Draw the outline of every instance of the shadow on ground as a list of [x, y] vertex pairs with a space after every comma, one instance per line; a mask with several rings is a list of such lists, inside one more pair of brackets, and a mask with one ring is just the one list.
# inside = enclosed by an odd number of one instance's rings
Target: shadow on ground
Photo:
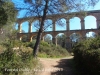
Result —
[[[54, 66], [56, 70], [56, 71], [51, 73], [51, 75], [75, 75], [75, 72], [73, 64], [73, 59], [61, 59], [58, 63], [58, 65]], [[57, 70], [57, 68], [58, 68], [58, 69]]]

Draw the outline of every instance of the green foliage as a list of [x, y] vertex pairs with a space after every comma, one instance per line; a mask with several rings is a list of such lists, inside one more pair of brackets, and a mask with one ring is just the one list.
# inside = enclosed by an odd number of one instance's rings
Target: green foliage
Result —
[[[7, 20], [7, 16], [8, 17], [6, 13], [5, 12], [4, 7], [3, 9], [0, 5], [0, 14], [3, 14], [1, 15], [0, 16], [0, 27], [5, 24], [6, 24]], [[2, 24], [2, 25], [1, 26], [1, 24]]]
[[44, 57], [48, 58], [52, 57], [52, 58], [65, 57], [70, 55], [67, 51], [67, 50], [59, 46], [56, 47], [54, 44], [49, 44], [46, 42], [41, 41], [40, 48], [39, 47], [39, 52], [38, 56], [40, 57]]
[[0, 70], [3, 75], [7, 75], [8, 74], [9, 75], [11, 73], [16, 73], [13, 71], [6, 71], [9, 69], [16, 69], [14, 68], [18, 69], [17, 68], [19, 69], [24, 67], [24, 65], [22, 61], [21, 63], [21, 59], [18, 55], [17, 57], [15, 53], [14, 52], [14, 51], [8, 49], [1, 54], [0, 55], [0, 69], [2, 70]]
[[[0, 51], [0, 75], [25, 75], [26, 72], [25, 69], [29, 70], [31, 73], [31, 74], [35, 74], [35, 73], [34, 69], [38, 68], [39, 65], [38, 60], [34, 59], [33, 58], [32, 53], [32, 49], [28, 47], [23, 46], [23, 43], [20, 42], [15, 40], [16, 41], [12, 40], [14, 41], [9, 41], [1, 45], [0, 44], [0, 48], [4, 49], [2, 51], [1, 53]], [[19, 47], [17, 50], [16, 47]], [[1, 48], [4, 47], [6, 48]]]
[[0, 43], [5, 42], [5, 40], [16, 40], [17, 38], [17, 36], [18, 30], [15, 29], [14, 24], [9, 24], [11, 25], [6, 25], [2, 27], [2, 34], [0, 36]]
[[16, 40], [8, 40], [2, 43], [2, 44], [5, 48], [12, 47], [12, 48], [15, 47], [20, 47], [24, 44], [20, 41]]
[[2, 45], [0, 45], [0, 53], [2, 53], [6, 48]]
[[98, 37], [96, 38], [91, 39], [84, 41], [83, 41], [75, 45], [73, 49], [74, 55], [74, 59], [76, 63], [78, 66], [78, 67], [83, 68], [81, 69], [85, 71], [85, 73], [90, 73], [91, 75], [95, 75], [96, 72], [96, 75], [99, 75], [100, 73], [100, 37]]
[[46, 42], [42, 41], [39, 43], [43, 46], [45, 46], [49, 47], [51, 45]]
[[22, 43], [27, 47], [29, 47], [34, 48], [34, 47], [36, 40], [31, 41], [33, 42], [28, 42]]
[[10, 1], [6, 0], [8, 1], [1, 1], [0, 4], [1, 4], [0, 7], [0, 27], [3, 27], [3, 25], [10, 24], [14, 22], [15, 22], [16, 18], [17, 12], [15, 8], [13, 3], [9, 0]]
[[13, 3], [9, 1], [5, 1], [2, 6], [4, 8], [5, 12], [7, 15], [8, 16], [7, 21], [8, 25], [9, 23], [12, 24], [10, 23], [15, 22], [17, 13], [17, 10], [15, 8]]
[[[70, 55], [67, 51], [67, 50], [59, 46], [57, 46], [53, 44], [48, 44], [47, 42], [41, 41], [40, 43], [38, 57], [40, 57], [51, 58], [49, 57], [54, 58], [55, 58], [69, 56]], [[33, 48], [35, 44], [36, 41], [34, 40], [35, 41], [23, 43], [24, 45], [24, 46]], [[24, 50], [25, 50], [25, 49], [24, 48]], [[27, 50], [27, 49], [26, 48], [26, 50]], [[29, 50], [29, 49], [28, 48], [28, 50]], [[31, 51], [32, 51], [32, 50], [31, 49]]]

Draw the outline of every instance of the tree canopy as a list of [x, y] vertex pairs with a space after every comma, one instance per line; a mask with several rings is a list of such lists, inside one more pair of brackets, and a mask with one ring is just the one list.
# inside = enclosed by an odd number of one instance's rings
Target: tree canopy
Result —
[[21, 8], [18, 10], [26, 10], [27, 14], [26, 12], [26, 16], [39, 16], [43, 15], [43, 10], [44, 12], [46, 2], [47, 2], [47, 6], [46, 9], [47, 7], [46, 14], [46, 15], [51, 14], [65, 13], [78, 11], [82, 11], [87, 9], [88, 7], [93, 6], [100, 0], [23, 0], [24, 3], [21, 5], [17, 5], [17, 8]]
[[12, 0], [0, 0], [0, 29], [3, 25], [7, 25], [13, 23], [11, 22], [15, 22], [17, 13], [17, 11], [14, 6], [14, 4], [10, 1]]

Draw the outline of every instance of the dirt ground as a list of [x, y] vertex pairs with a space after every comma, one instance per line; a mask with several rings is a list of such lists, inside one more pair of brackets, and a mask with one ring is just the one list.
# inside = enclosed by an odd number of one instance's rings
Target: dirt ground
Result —
[[43, 69], [41, 71], [39, 75], [74, 75], [74, 71], [73, 71], [71, 62], [73, 58], [73, 56], [69, 56], [71, 57], [61, 58], [39, 58], [39, 59], [43, 66]]

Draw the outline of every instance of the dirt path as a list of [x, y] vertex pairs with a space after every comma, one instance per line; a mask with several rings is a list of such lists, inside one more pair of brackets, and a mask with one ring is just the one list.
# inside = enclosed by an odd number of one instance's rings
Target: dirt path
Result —
[[42, 63], [43, 67], [43, 69], [41, 71], [39, 75], [74, 75], [71, 63], [73, 57], [71, 55], [70, 57], [62, 58], [53, 59], [49, 58], [39, 58], [41, 63]]

